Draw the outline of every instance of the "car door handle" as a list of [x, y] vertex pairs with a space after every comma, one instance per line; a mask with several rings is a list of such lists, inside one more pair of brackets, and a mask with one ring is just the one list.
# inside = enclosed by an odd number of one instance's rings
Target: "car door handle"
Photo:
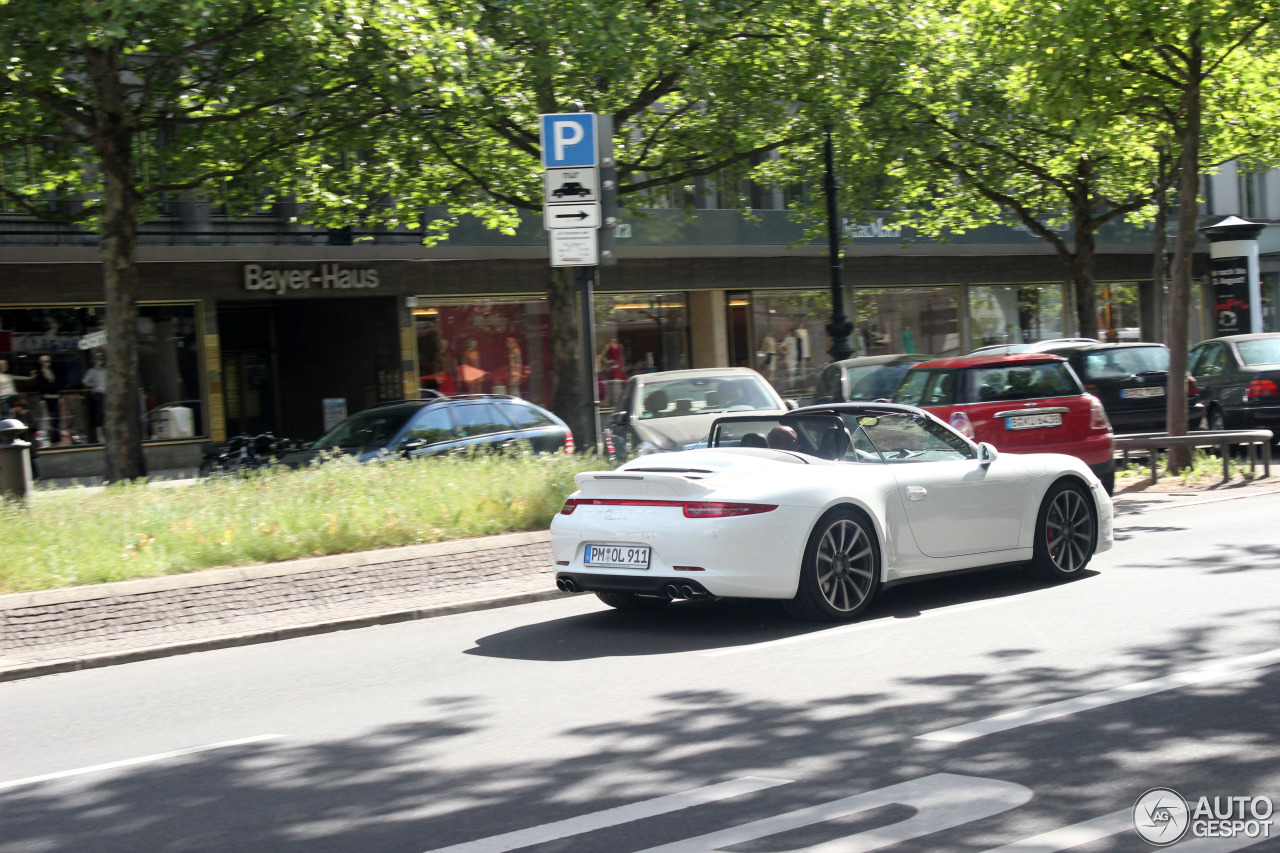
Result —
[[927, 489], [920, 486], [909, 485], [905, 487], [907, 499], [911, 501], [916, 501], [924, 499], [927, 495]]

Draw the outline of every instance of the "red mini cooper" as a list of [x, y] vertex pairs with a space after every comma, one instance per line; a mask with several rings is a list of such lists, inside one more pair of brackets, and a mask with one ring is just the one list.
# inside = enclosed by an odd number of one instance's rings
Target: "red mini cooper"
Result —
[[932, 360], [913, 365], [901, 382], [892, 401], [924, 408], [975, 440], [988, 442], [1001, 451], [1058, 453], [1074, 456], [1088, 464], [1110, 494], [1114, 484], [1113, 430], [1099, 399], [1085, 392], [1078, 378], [1064, 359], [1047, 353], [982, 354]]

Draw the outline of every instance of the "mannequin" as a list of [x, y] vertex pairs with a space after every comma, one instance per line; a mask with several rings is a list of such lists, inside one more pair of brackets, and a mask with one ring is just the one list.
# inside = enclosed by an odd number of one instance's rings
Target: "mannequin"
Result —
[[82, 385], [89, 390], [87, 397], [90, 413], [91, 438], [96, 443], [102, 443], [105, 418], [105, 400], [107, 380], [107, 373], [105, 365], [105, 354], [100, 348], [92, 351], [92, 366], [83, 374]]
[[9, 361], [0, 358], [0, 417], [7, 417], [13, 400], [17, 393], [16, 382], [24, 381], [28, 378], [9, 374]]
[[772, 385], [775, 376], [778, 351], [778, 344], [771, 332], [766, 332], [761, 342], [759, 352], [762, 372]]
[[794, 375], [798, 346], [797, 339], [793, 330], [789, 327], [785, 332], [779, 346], [779, 356], [781, 361], [785, 379], [789, 382]]
[[811, 356], [809, 333], [807, 328], [802, 326], [797, 328], [795, 333], [797, 344], [797, 349], [795, 355], [798, 369], [803, 371], [808, 367]]
[[522, 353], [518, 343], [515, 338], [507, 337], [505, 341], [506, 351], [507, 393], [514, 397], [520, 397], [520, 385], [523, 375]]
[[[468, 340], [467, 344], [462, 356], [462, 365], [480, 370], [480, 357], [476, 339], [472, 338]], [[480, 393], [483, 385], [482, 374], [478, 376], [472, 374], [475, 378], [462, 377], [464, 386], [467, 393]]]
[[32, 378], [44, 410], [45, 421], [48, 425], [46, 431], [49, 443], [53, 446], [61, 442], [61, 396], [62, 380], [53, 363], [51, 355], [39, 355], [37, 370], [33, 372]]
[[30, 443], [29, 456], [33, 479], [39, 479], [37, 458], [39, 443], [36, 439], [36, 419], [33, 413], [28, 408], [26, 398], [19, 396], [13, 399], [8, 416], [22, 422], [27, 428], [28, 434], [22, 438]]

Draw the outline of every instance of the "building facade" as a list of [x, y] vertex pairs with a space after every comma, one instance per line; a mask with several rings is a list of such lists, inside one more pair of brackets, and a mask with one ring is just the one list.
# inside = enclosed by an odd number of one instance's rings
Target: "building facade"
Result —
[[[288, 225], [293, 210], [237, 221], [180, 213], [144, 226], [140, 239], [138, 332], [142, 359], [138, 407], [145, 417], [146, 453], [151, 470], [194, 466], [205, 442], [244, 432], [312, 439], [342, 416], [384, 401], [416, 397], [426, 388], [446, 393], [509, 393], [546, 405], [552, 399], [545, 290], [550, 272], [545, 231], [533, 216], [510, 238], [464, 222], [443, 242], [427, 248], [415, 232], [329, 232]], [[783, 211], [653, 209], [623, 216], [618, 232], [618, 265], [601, 268], [596, 288], [594, 337], [600, 401], [610, 407], [627, 377], [637, 372], [721, 365], [753, 366], [787, 395], [804, 394], [826, 356], [830, 300], [826, 249]], [[1074, 334], [1074, 309], [1065, 271], [1046, 243], [1015, 227], [988, 227], [946, 243], [916, 239], [879, 221], [844, 223], [844, 277], [856, 351], [868, 354], [916, 352], [951, 356], [985, 344], [1029, 341]], [[42, 476], [81, 476], [101, 473], [101, 379], [106, 353], [100, 264], [93, 235], [0, 215], [0, 376], [0, 389], [24, 397], [39, 420]], [[1138, 339], [1160, 299], [1152, 280], [1151, 234], [1119, 224], [1100, 235], [1097, 268], [1100, 326], [1111, 339]], [[1280, 279], [1280, 226], [1271, 226], [1262, 241], [1267, 323], [1275, 329]], [[1204, 307], [1194, 313], [1193, 341], [1204, 335]]]

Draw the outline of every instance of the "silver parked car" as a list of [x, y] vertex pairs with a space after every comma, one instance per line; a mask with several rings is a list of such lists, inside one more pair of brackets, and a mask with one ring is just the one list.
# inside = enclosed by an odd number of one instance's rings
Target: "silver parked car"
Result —
[[760, 374], [750, 368], [700, 368], [634, 375], [627, 381], [617, 408], [609, 421], [617, 451], [624, 456], [626, 445], [639, 454], [679, 450], [707, 438], [713, 421], [728, 413], [784, 413], [792, 408]]

